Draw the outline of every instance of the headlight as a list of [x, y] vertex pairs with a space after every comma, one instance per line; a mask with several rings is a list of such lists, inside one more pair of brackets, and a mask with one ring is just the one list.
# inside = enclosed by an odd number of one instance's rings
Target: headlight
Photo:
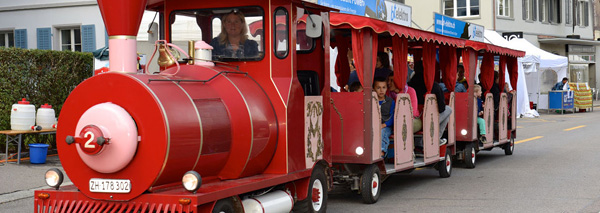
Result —
[[201, 177], [197, 172], [193, 171], [189, 171], [185, 173], [182, 179], [182, 184], [185, 189], [190, 192], [195, 193], [200, 187], [202, 182]]
[[357, 155], [362, 155], [364, 153], [364, 149], [363, 148], [359, 146], [360, 147], [357, 147], [355, 151]]
[[461, 132], [461, 133], [463, 136], [467, 134], [467, 130], [466, 129], [462, 129]]
[[45, 180], [47, 185], [56, 189], [58, 189], [62, 183], [63, 181], [63, 174], [60, 170], [56, 168], [51, 168], [53, 169], [49, 169], [45, 174]]

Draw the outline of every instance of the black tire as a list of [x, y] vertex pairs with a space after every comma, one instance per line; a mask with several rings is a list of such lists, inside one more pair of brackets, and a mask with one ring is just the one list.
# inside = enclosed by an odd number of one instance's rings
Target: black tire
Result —
[[446, 152], [445, 156], [445, 160], [443, 161], [438, 162], [437, 168], [439, 172], [439, 176], [442, 178], [447, 178], [451, 176], [452, 169], [453, 165], [452, 166], [452, 161], [450, 153], [450, 149], [447, 149]]
[[362, 197], [364, 202], [368, 204], [376, 203], [380, 195], [381, 189], [381, 176], [379, 168], [376, 164], [371, 164], [365, 169], [361, 177], [361, 189], [360, 187]]
[[[327, 211], [328, 188], [327, 177], [325, 174], [325, 169], [319, 166], [316, 166], [313, 171], [308, 188], [308, 194], [306, 199], [296, 202], [294, 205], [292, 212], [297, 213], [323, 213]], [[319, 193], [318, 197], [319, 201], [313, 203], [313, 187], [316, 187], [318, 189]]]
[[475, 168], [476, 164], [476, 156], [475, 143], [470, 142], [472, 143], [467, 143], [464, 150], [464, 161], [467, 169], [468, 168]]
[[509, 143], [506, 143], [503, 148], [505, 152], [505, 155], [512, 155], [514, 151], [514, 138], [511, 134], [511, 137]]
[[234, 205], [232, 199], [228, 198], [218, 200], [214, 207], [212, 211], [212, 213], [235, 213], [235, 210]]

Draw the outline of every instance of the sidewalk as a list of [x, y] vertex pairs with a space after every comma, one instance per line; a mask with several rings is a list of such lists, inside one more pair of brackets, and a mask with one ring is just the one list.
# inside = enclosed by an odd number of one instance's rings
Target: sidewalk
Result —
[[[58, 157], [56, 154], [52, 156], [48, 156], [45, 164], [31, 164], [28, 158], [22, 158], [20, 165], [12, 162], [7, 163], [5, 162], [0, 163], [0, 204], [26, 198], [33, 197], [34, 193], [34, 190], [45, 188], [49, 188], [46, 184], [44, 178], [45, 173], [48, 169], [55, 168], [59, 168], [65, 175], [65, 179], [62, 186], [72, 184], [64, 172]], [[0, 154], [2, 160], [4, 160], [4, 154]]]

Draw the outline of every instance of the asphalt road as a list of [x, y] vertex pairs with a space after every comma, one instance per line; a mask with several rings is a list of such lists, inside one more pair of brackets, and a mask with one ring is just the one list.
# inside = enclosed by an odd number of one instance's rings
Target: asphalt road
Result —
[[[515, 153], [511, 156], [505, 156], [502, 149], [478, 152], [476, 169], [468, 169], [456, 162], [451, 178], [441, 179], [436, 170], [430, 169], [417, 170], [409, 174], [393, 175], [383, 183], [379, 201], [374, 204], [363, 204], [360, 195], [343, 189], [336, 189], [329, 195], [328, 212], [482, 212], [600, 212], [600, 170], [596, 166], [600, 160], [598, 153], [600, 149], [600, 111], [560, 115], [543, 113], [540, 118], [526, 118], [518, 119], [518, 126]], [[12, 165], [0, 167], [0, 198], [12, 189], [14, 184], [31, 184], [32, 189], [43, 185], [42, 174], [19, 174], [41, 176], [35, 183], [23, 182], [22, 178], [5, 176]], [[33, 197], [23, 198], [0, 204], [0, 213], [9, 212], [33, 212]]]
[[528, 118], [518, 119], [517, 137], [514, 156], [505, 156], [504, 151], [499, 148], [489, 151], [478, 152], [476, 169], [468, 169], [457, 163], [450, 178], [439, 178], [437, 171], [430, 169], [418, 170], [410, 174], [393, 175], [383, 183], [381, 196], [376, 204], [363, 204], [360, 195], [341, 189], [337, 189], [329, 195], [328, 212], [493, 212], [600, 212], [600, 168], [596, 167], [600, 160], [598, 153], [600, 149], [600, 111], [592, 112], [560, 115], [543, 113], [540, 118]]

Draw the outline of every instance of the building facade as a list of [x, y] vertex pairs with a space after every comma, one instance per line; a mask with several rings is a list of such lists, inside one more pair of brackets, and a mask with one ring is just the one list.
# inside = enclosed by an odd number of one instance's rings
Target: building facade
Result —
[[413, 11], [413, 27], [430, 31], [434, 31], [433, 22], [434, 12], [438, 13], [483, 26], [487, 29], [496, 31], [500, 34], [514, 32], [534, 45], [546, 51], [569, 58], [569, 68], [568, 75], [573, 82], [588, 82], [592, 88], [600, 88], [600, 67], [596, 66], [600, 52], [596, 47], [600, 42], [594, 40], [594, 5], [598, 1], [586, 0], [448, 0], [438, 0], [432, 5], [432, 1], [410, 0], [405, 0], [405, 4], [410, 5]]
[[18, 1], [0, 1], [0, 46], [5, 47], [16, 47], [30, 49], [64, 50], [90, 52], [106, 45], [107, 39], [104, 25], [96, 0], [20, 0]]

